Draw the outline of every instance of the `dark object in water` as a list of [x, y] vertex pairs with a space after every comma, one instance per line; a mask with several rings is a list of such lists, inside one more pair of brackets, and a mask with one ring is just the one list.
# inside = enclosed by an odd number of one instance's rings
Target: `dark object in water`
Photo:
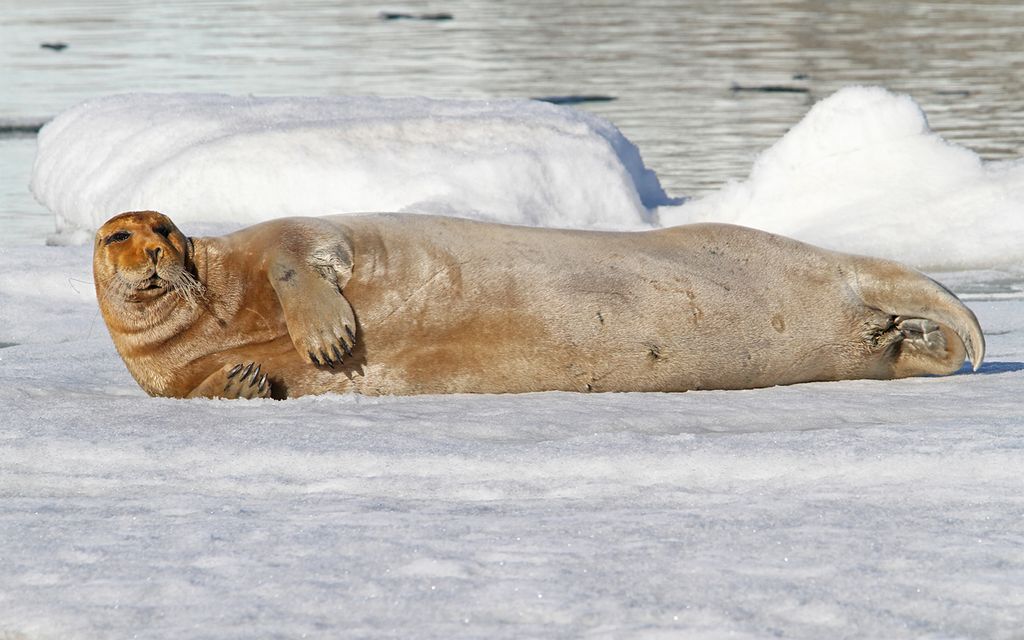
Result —
[[783, 85], [767, 85], [745, 86], [733, 83], [730, 88], [734, 92], [751, 92], [774, 93], [797, 93], [804, 94], [809, 93], [809, 89], [804, 87], [798, 87]]
[[61, 42], [56, 42], [50, 43], [41, 43], [40, 48], [48, 49], [59, 52], [68, 47], [69, 45], [65, 43]]
[[967, 90], [936, 90], [934, 93], [937, 95], [944, 96], [967, 97], [971, 96], [971, 91]]
[[43, 122], [6, 122], [0, 121], [0, 137], [10, 137], [26, 135], [36, 135], [45, 123]]
[[614, 96], [598, 95], [568, 95], [564, 96], [557, 96], [537, 97], [532, 99], [561, 105], [569, 105], [590, 102], [607, 102], [617, 100]]
[[401, 19], [431, 21], [444, 21], [453, 20], [454, 16], [449, 13], [410, 14], [381, 11], [378, 16], [383, 20], [397, 20]]
[[810, 78], [809, 74], [803, 73], [797, 73], [792, 76], [793, 81], [794, 80], [807, 80]]

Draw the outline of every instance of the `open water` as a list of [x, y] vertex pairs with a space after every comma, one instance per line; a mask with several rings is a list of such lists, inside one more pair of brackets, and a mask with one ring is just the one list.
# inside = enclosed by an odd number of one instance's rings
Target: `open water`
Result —
[[[876, 84], [913, 95], [929, 115], [932, 127], [949, 140], [970, 147], [989, 160], [1024, 156], [1024, 2], [875, 2], [841, 3], [810, 0], [697, 2], [584, 0], [562, 3], [545, 0], [460, 0], [377, 5], [337, 0], [182, 0], [162, 3], [125, 0], [0, 0], [0, 244], [41, 243], [54, 226], [50, 216], [27, 191], [36, 144], [31, 129], [76, 103], [95, 96], [132, 91], [184, 91], [266, 95], [421, 95], [435, 97], [526, 97], [583, 96], [615, 98], [578, 104], [613, 121], [638, 147], [671, 195], [700, 196], [748, 173], [753, 158], [799, 120], [813, 102], [848, 84]], [[448, 13], [449, 20], [383, 19], [381, 11], [413, 15]]]

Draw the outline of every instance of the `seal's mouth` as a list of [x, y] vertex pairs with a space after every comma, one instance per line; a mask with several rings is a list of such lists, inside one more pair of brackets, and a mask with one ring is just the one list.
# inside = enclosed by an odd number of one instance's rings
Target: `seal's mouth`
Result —
[[155, 273], [141, 283], [137, 290], [148, 291], [159, 289], [163, 289], [168, 286], [168, 282], [164, 280]]
[[171, 283], [154, 273], [148, 277], [129, 286], [124, 298], [130, 302], [143, 302], [151, 300], [166, 293], [171, 287]]
[[175, 294], [190, 306], [195, 307], [203, 295], [203, 287], [193, 275], [179, 265], [163, 265], [159, 270], [152, 266], [136, 275], [124, 270], [117, 270], [105, 281], [103, 295], [105, 299], [117, 299], [132, 303], [149, 303], [171, 293]]

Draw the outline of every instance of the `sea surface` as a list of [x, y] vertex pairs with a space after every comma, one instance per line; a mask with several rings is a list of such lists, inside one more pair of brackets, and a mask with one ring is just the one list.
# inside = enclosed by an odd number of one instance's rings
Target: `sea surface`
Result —
[[[818, 100], [849, 84], [872, 84], [913, 95], [929, 116], [931, 126], [948, 140], [971, 148], [989, 160], [1024, 156], [1024, 2], [885, 2], [836, 3], [815, 0], [698, 2], [581, 0], [566, 4], [541, 0], [468, 0], [390, 5], [332, 0], [244, 1], [191, 0], [163, 3], [103, 0], [88, 3], [72, 0], [0, 0], [0, 245], [42, 243], [53, 227], [52, 217], [27, 191], [35, 149], [34, 128], [76, 103], [96, 96], [133, 91], [200, 92], [264, 95], [590, 98], [577, 104], [612, 121], [633, 141], [673, 196], [700, 196], [747, 175], [755, 155], [779, 138]], [[448, 14], [451, 19], [419, 20], [426, 14]], [[384, 12], [409, 16], [385, 19]]]

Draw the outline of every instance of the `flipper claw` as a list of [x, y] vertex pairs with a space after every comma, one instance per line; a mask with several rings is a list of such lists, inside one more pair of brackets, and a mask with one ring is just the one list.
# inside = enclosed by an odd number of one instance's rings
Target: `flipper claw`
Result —
[[335, 362], [329, 357], [324, 349], [320, 349], [320, 354], [322, 358], [324, 363], [332, 369], [336, 368], [335, 367]]
[[255, 361], [232, 366], [226, 365], [208, 378], [188, 396], [191, 397], [217, 397], [227, 399], [237, 399], [270, 398], [271, 385], [268, 372], [262, 370], [262, 364]]

